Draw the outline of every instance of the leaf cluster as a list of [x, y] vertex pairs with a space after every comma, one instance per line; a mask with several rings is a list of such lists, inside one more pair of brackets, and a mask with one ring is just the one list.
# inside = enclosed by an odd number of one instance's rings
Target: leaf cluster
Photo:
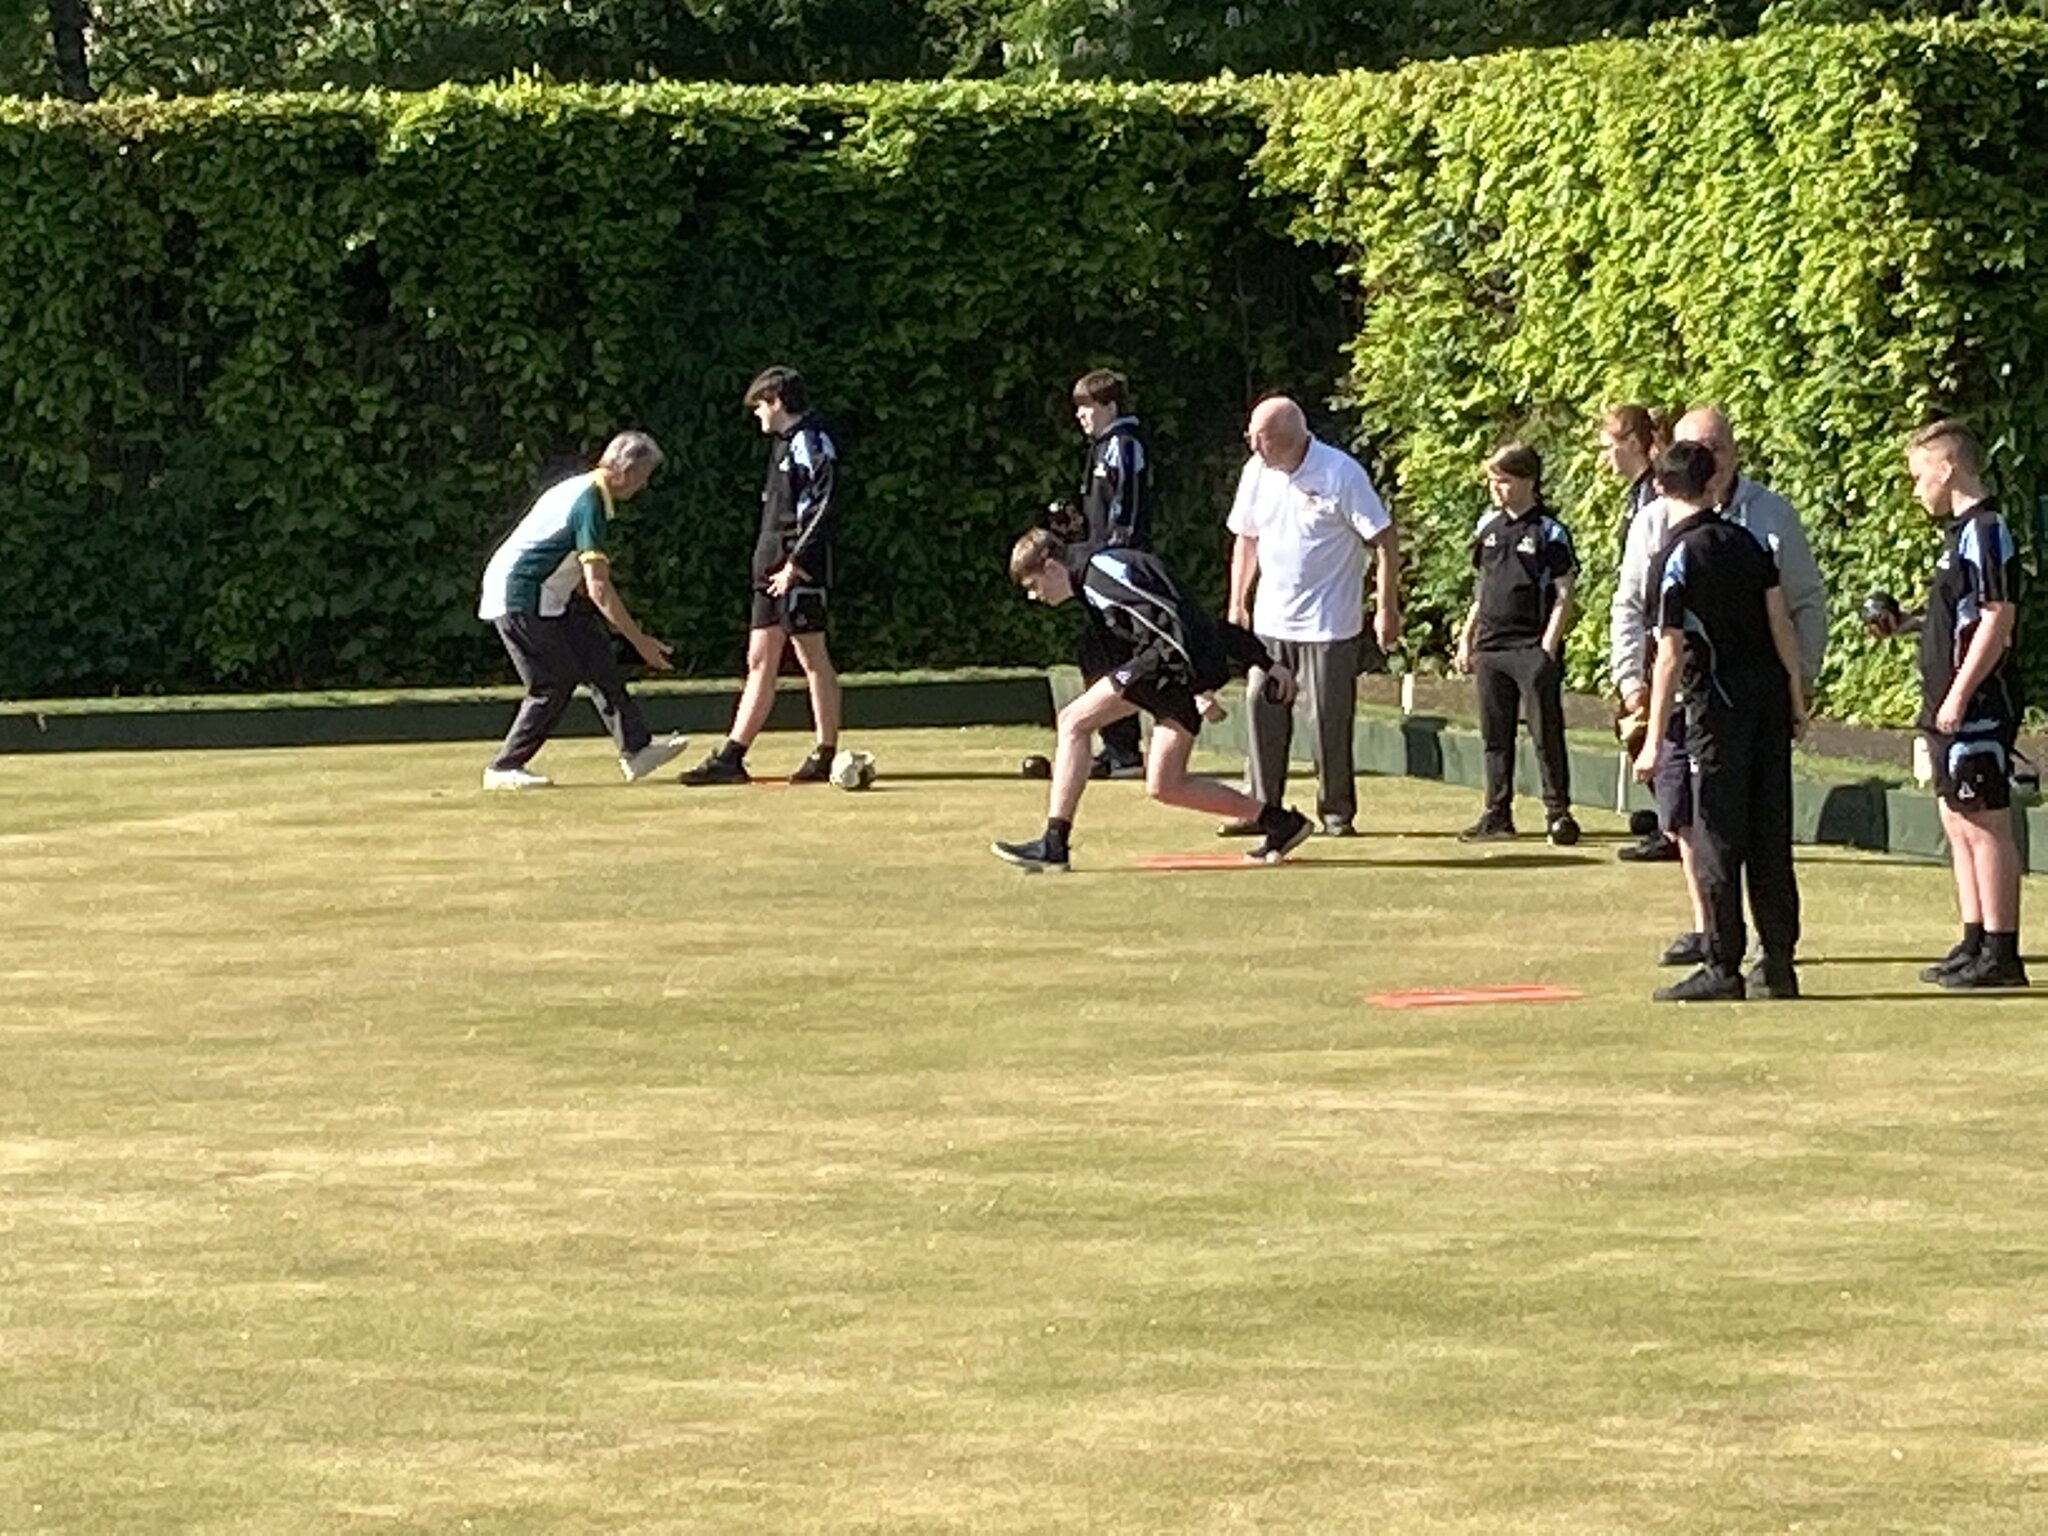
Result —
[[540, 483], [582, 463], [627, 424], [654, 431], [670, 462], [621, 522], [614, 551], [626, 595], [690, 670], [730, 674], [742, 657], [746, 577], [765, 449], [739, 399], [751, 374], [772, 361], [801, 366], [842, 439], [844, 500], [837, 639], [844, 663], [872, 668], [1044, 661], [1071, 646], [1071, 618], [1032, 611], [1005, 582], [1007, 545], [1081, 469], [1067, 386], [1093, 365], [1126, 368], [1156, 442], [1169, 555], [1220, 591], [1221, 520], [1246, 399], [1279, 383], [1326, 388], [1341, 324], [1336, 302], [1244, 177], [1259, 129], [1243, 93], [1213, 88], [889, 86], [829, 90], [516, 86], [415, 95], [285, 96], [0, 106], [0, 310], [0, 559], [32, 576], [0, 612], [0, 694], [466, 681], [503, 673], [493, 638], [471, 617], [483, 558]]
[[[1916, 698], [1907, 648], [1867, 642], [1854, 615], [1864, 592], [1884, 587], [1911, 601], [1925, 588], [1937, 535], [1910, 497], [1900, 451], [1907, 432], [1935, 414], [1960, 413], [1980, 426], [2023, 537], [2048, 486], [2048, 382], [2038, 353], [2048, 335], [2039, 274], [2048, 254], [2048, 215], [2038, 199], [2048, 148], [2048, 32], [2033, 24], [1941, 24], [1773, 30], [1736, 43], [1684, 36], [1270, 84], [1270, 137], [1256, 163], [1269, 191], [1293, 200], [1296, 232], [1340, 257], [1361, 309], [1344, 390], [1396, 474], [1416, 553], [1413, 601], [1423, 644], [1441, 647], [1470, 596], [1463, 544], [1483, 504], [1478, 467], [1492, 446], [1518, 435], [1546, 454], [1548, 498], [1575, 528], [1589, 579], [1569, 658], [1575, 684], [1596, 687], [1604, 673], [1606, 604], [1619, 551], [1621, 489], [1596, 469], [1596, 420], [1613, 403], [1720, 404], [1732, 417], [1749, 473], [1782, 491], [1803, 516], [1833, 593], [1833, 645], [1823, 693], [1836, 714], [1901, 721]], [[2025, 636], [2037, 698], [2048, 668], [2032, 625]]]

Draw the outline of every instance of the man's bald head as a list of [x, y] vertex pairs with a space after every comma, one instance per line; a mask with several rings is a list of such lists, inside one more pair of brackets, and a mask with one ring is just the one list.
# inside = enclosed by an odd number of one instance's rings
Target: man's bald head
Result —
[[1305, 414], [1297, 402], [1285, 396], [1274, 396], [1261, 401], [1254, 407], [1247, 426], [1246, 439], [1254, 454], [1269, 467], [1290, 471], [1297, 469], [1306, 453], [1310, 438]]
[[1716, 473], [1711, 488], [1716, 502], [1722, 500], [1733, 485], [1738, 469], [1737, 449], [1731, 426], [1725, 413], [1714, 407], [1702, 406], [1686, 411], [1673, 428], [1673, 441], [1696, 443], [1709, 449], [1714, 455]]

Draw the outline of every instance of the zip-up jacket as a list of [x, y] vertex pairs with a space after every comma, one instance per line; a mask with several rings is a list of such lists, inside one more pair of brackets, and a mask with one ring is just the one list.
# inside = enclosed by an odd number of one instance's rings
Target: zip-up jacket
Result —
[[760, 530], [752, 562], [752, 576], [758, 584], [786, 563], [794, 564], [804, 585], [827, 586], [831, 580], [834, 491], [837, 449], [827, 429], [816, 416], [808, 414], [774, 437], [763, 492]]
[[1144, 549], [1149, 545], [1152, 492], [1150, 458], [1135, 416], [1120, 416], [1109, 423], [1090, 445], [1080, 500], [1090, 549], [1122, 547]]
[[1250, 631], [1213, 617], [1186, 592], [1157, 557], [1132, 549], [1109, 549], [1083, 555], [1074, 576], [1090, 623], [1103, 635], [1106, 654], [1115, 658], [1110, 673], [1120, 691], [1139, 684], [1186, 687], [1197, 694], [1220, 687], [1235, 673], [1273, 665], [1269, 651]]

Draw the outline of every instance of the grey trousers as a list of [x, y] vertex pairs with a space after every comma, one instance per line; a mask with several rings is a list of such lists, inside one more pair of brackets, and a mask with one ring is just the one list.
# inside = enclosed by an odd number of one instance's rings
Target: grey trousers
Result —
[[578, 684], [588, 685], [599, 714], [622, 755], [631, 755], [648, 745], [651, 735], [638, 707], [628, 693], [612, 652], [610, 637], [594, 610], [575, 604], [558, 619], [511, 613], [494, 621], [502, 641], [528, 691], [492, 768], [520, 768], [539, 751], [571, 703]]
[[[1319, 784], [1317, 811], [1322, 819], [1352, 822], [1357, 811], [1352, 733], [1356, 710], [1356, 688], [1362, 657], [1363, 636], [1324, 642], [1286, 641], [1260, 636], [1268, 651], [1296, 674], [1300, 700], [1307, 703], [1313, 728], [1313, 757]], [[1268, 806], [1280, 805], [1286, 790], [1294, 708], [1271, 703], [1264, 697], [1261, 674], [1254, 674], [1246, 705], [1251, 748], [1248, 760], [1248, 793]]]

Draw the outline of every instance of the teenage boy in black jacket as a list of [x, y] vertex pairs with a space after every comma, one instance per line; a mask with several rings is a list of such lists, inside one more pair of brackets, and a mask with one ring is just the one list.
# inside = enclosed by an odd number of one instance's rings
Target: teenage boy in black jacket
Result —
[[1088, 746], [1094, 731], [1143, 710], [1154, 718], [1153, 744], [1147, 767], [1148, 792], [1157, 800], [1210, 815], [1256, 819], [1264, 836], [1247, 860], [1276, 863], [1310, 835], [1314, 824], [1294, 808], [1268, 807], [1223, 783], [1190, 775], [1187, 765], [1204, 718], [1222, 718], [1213, 694], [1234, 673], [1262, 667], [1276, 703], [1291, 699], [1294, 678], [1249, 631], [1214, 618], [1191, 598], [1156, 557], [1129, 549], [1071, 550], [1046, 530], [1035, 530], [1019, 539], [1011, 555], [1010, 574], [1032, 600], [1054, 606], [1080, 595], [1093, 641], [1110, 661], [1109, 669], [1061, 711], [1046, 829], [1030, 842], [991, 844], [992, 853], [1032, 871], [1066, 871], [1073, 818], [1088, 778]]

